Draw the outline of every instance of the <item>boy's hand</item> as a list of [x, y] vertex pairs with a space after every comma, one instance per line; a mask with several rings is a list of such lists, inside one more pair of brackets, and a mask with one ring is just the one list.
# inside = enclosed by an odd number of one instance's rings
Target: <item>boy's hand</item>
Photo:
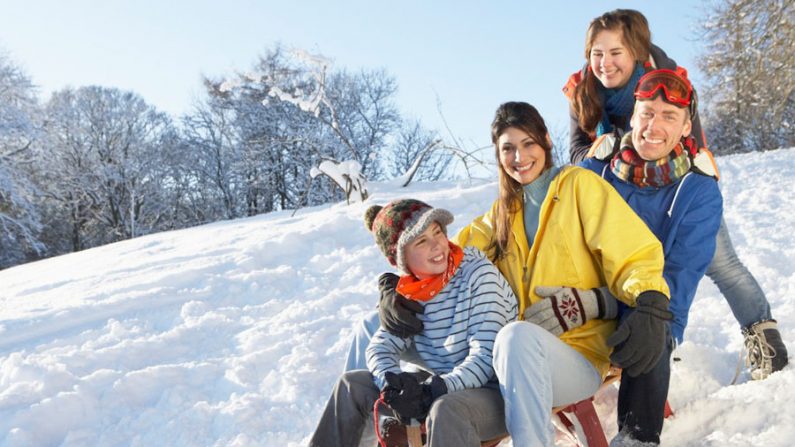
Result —
[[398, 283], [399, 277], [392, 273], [384, 273], [378, 279], [380, 295], [379, 306], [379, 318], [381, 325], [385, 330], [393, 335], [403, 338], [408, 338], [418, 334], [423, 330], [423, 322], [417, 318], [415, 314], [424, 312], [423, 306], [416, 301], [410, 300], [397, 293], [395, 289]]
[[406, 372], [402, 372], [398, 374], [390, 372], [386, 372], [385, 377], [386, 384], [382, 390], [384, 400], [399, 416], [405, 420], [415, 419], [419, 420], [423, 418], [427, 415], [427, 409], [424, 409], [423, 388], [414, 374]]

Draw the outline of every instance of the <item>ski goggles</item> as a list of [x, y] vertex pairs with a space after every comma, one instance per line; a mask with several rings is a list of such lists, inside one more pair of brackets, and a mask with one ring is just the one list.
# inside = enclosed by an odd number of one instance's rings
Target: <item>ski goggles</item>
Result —
[[659, 69], [650, 72], [641, 77], [636, 87], [634, 95], [636, 99], [640, 99], [644, 100], [653, 99], [657, 94], [662, 93], [665, 101], [669, 103], [683, 108], [692, 106], [693, 92], [692, 86], [686, 77], [686, 72], [682, 69], [681, 75], [679, 70], [675, 71], [667, 69]]

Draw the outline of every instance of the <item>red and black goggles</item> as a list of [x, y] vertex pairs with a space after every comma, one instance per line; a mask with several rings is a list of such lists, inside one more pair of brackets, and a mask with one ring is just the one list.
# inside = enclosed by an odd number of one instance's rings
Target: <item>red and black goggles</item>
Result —
[[680, 72], [667, 69], [659, 69], [650, 72], [641, 77], [635, 89], [635, 98], [644, 100], [653, 99], [657, 94], [662, 93], [666, 102], [681, 107], [690, 107], [693, 97], [693, 89], [684, 72], [684, 77]]

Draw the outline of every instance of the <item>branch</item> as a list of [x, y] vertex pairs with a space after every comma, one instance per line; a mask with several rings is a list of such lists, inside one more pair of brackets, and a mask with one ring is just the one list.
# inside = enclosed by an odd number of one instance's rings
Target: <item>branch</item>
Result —
[[441, 144], [441, 140], [437, 139], [428, 144], [417, 156], [410, 167], [404, 175], [400, 177], [401, 187], [405, 187], [409, 185], [414, 176], [419, 169], [422, 163], [426, 156], [432, 151], [440, 144]]

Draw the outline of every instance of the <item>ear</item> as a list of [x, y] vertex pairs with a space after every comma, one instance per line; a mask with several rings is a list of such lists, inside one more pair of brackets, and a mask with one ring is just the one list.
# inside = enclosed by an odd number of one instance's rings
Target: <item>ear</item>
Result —
[[684, 124], [682, 132], [682, 136], [687, 138], [690, 134], [692, 129], [692, 120], [689, 118], [687, 118], [685, 123]]

